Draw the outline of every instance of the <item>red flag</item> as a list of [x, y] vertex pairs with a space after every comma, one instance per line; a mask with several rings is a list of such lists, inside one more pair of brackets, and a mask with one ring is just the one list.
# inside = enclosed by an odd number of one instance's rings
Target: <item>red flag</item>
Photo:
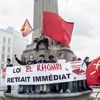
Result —
[[26, 19], [21, 29], [21, 30], [23, 37], [27, 36], [27, 35], [33, 31], [33, 30], [28, 20]]
[[70, 40], [71, 42], [71, 37], [73, 29], [74, 23], [64, 21], [57, 13], [45, 12], [44, 11], [43, 19], [44, 17], [43, 24], [43, 35], [45, 35], [51, 38], [52, 39], [57, 41], [65, 45], [65, 46], [69, 46]]
[[100, 57], [98, 57], [98, 58], [92, 61], [92, 63], [90, 63], [86, 71], [87, 82], [89, 86], [93, 86], [97, 84], [100, 84]]

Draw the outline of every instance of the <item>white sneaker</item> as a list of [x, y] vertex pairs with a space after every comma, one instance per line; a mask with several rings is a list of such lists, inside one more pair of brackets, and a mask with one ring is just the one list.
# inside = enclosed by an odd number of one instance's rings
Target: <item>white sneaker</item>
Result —
[[63, 93], [63, 89], [61, 89], [60, 93]]
[[71, 92], [68, 88], [66, 92], [68, 93], [72, 93]]

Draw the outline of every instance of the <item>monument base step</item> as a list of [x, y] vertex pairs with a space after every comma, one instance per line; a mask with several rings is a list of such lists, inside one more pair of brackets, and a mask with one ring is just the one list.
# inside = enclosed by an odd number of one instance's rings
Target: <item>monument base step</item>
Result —
[[54, 93], [52, 94], [53, 93], [49, 94], [51, 93], [45, 94], [40, 94], [42, 95], [36, 94], [31, 95], [29, 94], [24, 94], [26, 95], [20, 94], [10, 94], [6, 93], [4, 94], [5, 96], [5, 100], [89, 100], [90, 95], [91, 91], [87, 91], [83, 92], [71, 93], [60, 93], [62, 94], [58, 93], [60, 94], [55, 93], [54, 95]]

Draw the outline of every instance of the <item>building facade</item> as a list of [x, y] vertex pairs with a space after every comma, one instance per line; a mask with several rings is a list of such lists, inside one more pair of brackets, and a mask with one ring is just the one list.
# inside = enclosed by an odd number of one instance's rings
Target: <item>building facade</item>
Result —
[[25, 48], [28, 42], [28, 40], [24, 39], [21, 35], [20, 33], [13, 29], [15, 28], [11, 27], [8, 27], [7, 30], [0, 29], [0, 66], [5, 65], [6, 64], [6, 60], [7, 58], [11, 58], [13, 64], [16, 65], [17, 64], [14, 58], [14, 54], [18, 55], [19, 58], [21, 54], [22, 56], [23, 51]]

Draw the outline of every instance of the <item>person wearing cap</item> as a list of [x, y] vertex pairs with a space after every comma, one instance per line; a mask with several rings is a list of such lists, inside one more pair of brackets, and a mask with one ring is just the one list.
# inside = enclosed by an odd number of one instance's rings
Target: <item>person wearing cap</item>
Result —
[[[46, 92], [47, 88], [47, 85], [43, 84], [45, 85], [40, 85], [40, 94], [46, 93], [47, 91]], [[39, 59], [41, 59], [37, 62], [40, 63], [47, 63], [47, 60], [45, 60], [45, 56], [46, 55], [42, 54], [40, 56], [39, 54]]]

